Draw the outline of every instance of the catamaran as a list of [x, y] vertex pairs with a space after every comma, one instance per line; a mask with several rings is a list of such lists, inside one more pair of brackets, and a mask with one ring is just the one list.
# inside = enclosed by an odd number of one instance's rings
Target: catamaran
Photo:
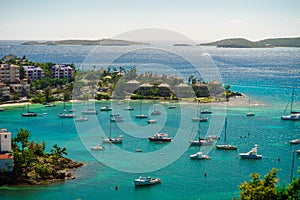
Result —
[[[290, 115], [285, 115], [281, 116], [281, 119], [284, 120], [296, 121], [300, 120], [300, 112], [298, 111], [293, 111], [293, 107], [294, 95], [294, 88], [293, 88], [291, 100], [290, 107]], [[289, 104], [287, 105], [285, 110], [286, 110]]]

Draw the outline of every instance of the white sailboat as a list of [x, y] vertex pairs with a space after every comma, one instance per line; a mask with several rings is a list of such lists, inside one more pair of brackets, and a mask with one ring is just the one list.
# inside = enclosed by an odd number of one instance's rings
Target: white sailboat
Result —
[[[293, 110], [294, 93], [294, 88], [293, 88], [291, 100], [290, 107], [290, 115], [285, 115], [281, 116], [282, 121], [283, 120], [298, 121], [300, 120], [300, 112], [294, 111]], [[288, 103], [287, 107], [289, 105]], [[287, 108], [286, 106], [286, 108], [285, 111]]]
[[161, 115], [161, 111], [157, 110], [155, 105], [154, 104], [153, 109], [151, 112], [151, 115]]
[[229, 144], [226, 144], [227, 127], [227, 117], [225, 120], [225, 124], [224, 139], [224, 144], [220, 145], [216, 145], [217, 150], [218, 149], [227, 150], [237, 150], [237, 147]]
[[23, 112], [21, 115], [21, 116], [26, 117], [36, 117], [37, 115], [37, 113], [30, 111], [29, 110], [29, 104], [28, 102], [27, 108], [27, 112]]
[[140, 114], [134, 116], [137, 118], [141, 118], [140, 119], [144, 118], [148, 118], [148, 115], [144, 114], [141, 113], [142, 109], [142, 101], [140, 101]]
[[111, 137], [112, 133], [112, 122], [110, 118], [110, 124], [109, 137], [107, 138], [102, 137], [102, 142], [105, 143], [109, 143], [120, 144], [124, 141], [123, 140], [122, 136], [117, 137], [115, 138]]
[[200, 121], [198, 124], [198, 140], [191, 140], [187, 141], [189, 142], [191, 146], [209, 146], [213, 145], [213, 144], [215, 140], [209, 138], [205, 139], [202, 139], [200, 136]]
[[75, 118], [76, 116], [76, 115], [71, 113], [67, 113], [65, 105], [65, 99], [64, 102], [64, 108], [63, 112], [58, 114], [59, 117], [62, 118]]
[[251, 102], [249, 97], [249, 112], [245, 115], [248, 116], [255, 116], [255, 113], [251, 111]]

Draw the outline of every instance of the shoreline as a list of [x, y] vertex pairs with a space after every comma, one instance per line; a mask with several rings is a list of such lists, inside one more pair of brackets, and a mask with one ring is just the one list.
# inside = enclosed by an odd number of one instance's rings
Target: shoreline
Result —
[[[247, 96], [243, 95], [244, 96], [239, 96], [231, 97], [228, 102], [224, 99], [223, 99], [219, 101], [206, 102], [202, 102], [199, 104], [207, 106], [225, 107], [223, 106], [230, 107], [248, 107], [249, 105], [249, 99], [251, 99]], [[160, 100], [142, 99], [142, 101], [147, 102], [157, 102], [165, 104], [174, 102], [179, 103], [185, 105], [197, 105], [197, 102], [194, 100], [185, 100], [187, 99], [179, 100]], [[0, 105], [1, 108], [12, 107], [24, 106], [28, 105], [28, 102], [18, 102], [14, 103], [5, 103]], [[89, 99], [89, 101], [97, 102], [120, 101], [137, 102], [141, 100], [132, 100], [128, 99], [120, 100], [115, 99], [105, 100], [101, 100]], [[267, 106], [266, 105], [266, 103], [257, 101], [258, 100], [252, 99], [250, 105], [251, 103], [251, 107]], [[68, 103], [77, 103], [84, 102], [86, 101], [76, 100], [69, 100]], [[64, 102], [62, 101], [51, 102], [50, 104], [62, 103]], [[29, 102], [30, 105], [42, 105], [44, 104], [39, 104], [31, 103]]]

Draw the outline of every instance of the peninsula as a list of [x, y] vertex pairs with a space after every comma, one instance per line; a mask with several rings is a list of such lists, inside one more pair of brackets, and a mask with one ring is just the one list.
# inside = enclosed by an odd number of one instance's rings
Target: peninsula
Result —
[[28, 41], [21, 44], [22, 45], [90, 45], [109, 46], [122, 46], [141, 45], [150, 45], [147, 43], [137, 42], [124, 40], [110, 39], [91, 40], [81, 40], [71, 39], [73, 40], [68, 40], [50, 41], [41, 42], [37, 41]]
[[242, 38], [233, 38], [221, 40], [209, 43], [204, 43], [198, 45], [209, 46], [213, 46], [225, 48], [261, 48], [280, 47], [300, 47], [300, 37], [296, 37], [294, 38], [275, 38], [267, 39], [256, 41], [252, 41]]

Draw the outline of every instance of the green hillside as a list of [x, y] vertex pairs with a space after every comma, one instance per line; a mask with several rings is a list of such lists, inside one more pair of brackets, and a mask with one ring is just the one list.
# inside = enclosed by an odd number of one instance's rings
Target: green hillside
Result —
[[270, 45], [276, 47], [300, 47], [300, 37], [296, 37], [298, 38], [277, 38], [261, 40], [260, 42], [266, 44], [266, 45]]
[[229, 39], [226, 39], [210, 43], [204, 43], [200, 45], [209, 46], [214, 46], [226, 48], [263, 48], [267, 46], [263, 43], [257, 42], [253, 42], [243, 38], [233, 38]]

